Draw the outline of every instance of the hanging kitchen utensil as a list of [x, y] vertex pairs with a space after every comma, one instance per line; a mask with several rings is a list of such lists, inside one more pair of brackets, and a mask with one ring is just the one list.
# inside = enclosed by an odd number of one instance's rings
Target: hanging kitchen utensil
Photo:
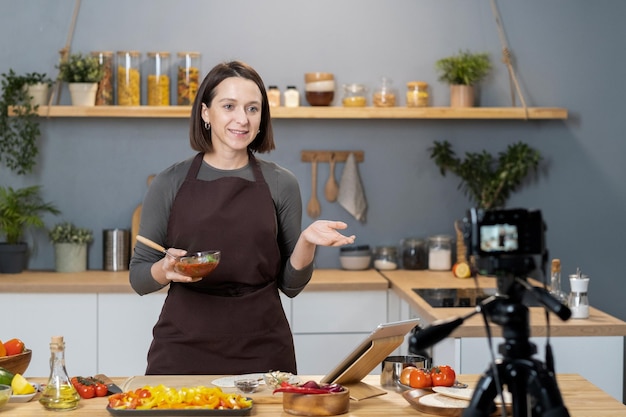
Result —
[[[131, 254], [133, 252], [137, 241], [136, 237], [139, 231], [139, 228], [142, 208], [142, 204], [139, 204], [135, 209], [132, 216], [131, 227]], [[147, 184], [149, 187], [155, 175], [153, 174], [147, 177]]]
[[319, 200], [317, 198], [317, 189], [316, 191], [317, 185], [317, 160], [315, 159], [311, 161], [312, 173], [312, 188], [311, 197], [309, 202], [307, 206], [307, 214], [312, 218], [318, 218], [321, 213], [321, 208]]
[[336, 201], [338, 194], [339, 190], [339, 186], [335, 178], [335, 172], [334, 174], [336, 160], [335, 159], [335, 155], [336, 154], [332, 153], [330, 158], [329, 165], [329, 176], [325, 186], [325, 196], [327, 201], [332, 202]]

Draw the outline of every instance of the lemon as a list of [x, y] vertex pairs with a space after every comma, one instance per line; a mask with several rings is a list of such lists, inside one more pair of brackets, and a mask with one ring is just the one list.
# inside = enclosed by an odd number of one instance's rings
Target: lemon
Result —
[[35, 392], [35, 388], [20, 374], [15, 374], [15, 375], [11, 383], [12, 392], [16, 395], [24, 395], [31, 394]]
[[471, 275], [471, 271], [469, 265], [465, 262], [459, 262], [459, 263], [455, 265], [454, 272], [455, 276], [459, 278], [469, 278]]

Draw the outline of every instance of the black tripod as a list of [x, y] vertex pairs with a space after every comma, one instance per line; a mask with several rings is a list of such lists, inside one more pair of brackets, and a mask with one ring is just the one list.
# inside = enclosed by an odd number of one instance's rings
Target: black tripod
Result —
[[569, 413], [565, 407], [554, 374], [554, 370], [542, 362], [531, 357], [537, 352], [536, 346], [530, 342], [529, 311], [527, 306], [523, 304], [524, 292], [528, 291], [535, 299], [562, 319], [567, 320], [571, 315], [570, 310], [549, 294], [545, 289], [532, 286], [522, 279], [511, 276], [498, 276], [498, 293], [503, 295], [496, 295], [485, 300], [477, 306], [475, 311], [464, 317], [436, 323], [412, 335], [409, 342], [409, 349], [412, 353], [420, 351], [436, 343], [446, 337], [466, 319], [482, 311], [494, 323], [502, 326], [505, 342], [500, 346], [501, 360], [487, 370], [479, 380], [469, 405], [463, 412], [463, 417], [486, 417], [492, 414], [496, 409], [494, 401], [498, 393], [503, 391], [504, 384], [512, 395], [512, 408], [514, 417], [568, 417]]

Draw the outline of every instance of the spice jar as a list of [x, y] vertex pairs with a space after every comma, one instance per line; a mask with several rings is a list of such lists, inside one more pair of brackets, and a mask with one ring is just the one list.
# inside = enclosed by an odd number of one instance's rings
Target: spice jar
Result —
[[278, 107], [280, 106], [281, 98], [281, 93], [278, 87], [274, 85], [270, 85], [267, 91], [268, 103], [270, 107]]
[[392, 85], [392, 80], [388, 78], [383, 77], [380, 85], [373, 95], [373, 105], [376, 107], [392, 107], [396, 105], [396, 92]]
[[407, 82], [407, 88], [406, 97], [407, 107], [425, 107], [429, 106], [429, 98], [428, 85], [426, 82], [418, 81]]
[[363, 107], [367, 105], [367, 101], [366, 94], [367, 90], [365, 86], [361, 84], [343, 84], [343, 96], [342, 103], [344, 107]]
[[375, 249], [373, 256], [373, 260], [374, 268], [380, 270], [393, 270], [397, 269], [398, 265], [397, 249], [393, 246], [380, 246]]
[[428, 268], [431, 270], [451, 270], [452, 240], [451, 236], [442, 235], [428, 237]]
[[195, 99], [200, 82], [200, 53], [196, 52], [179, 52], [177, 55], [178, 60], [177, 69], [177, 105], [191, 105]]
[[140, 105], [141, 92], [140, 87], [140, 53], [136, 51], [119, 51], [117, 54], [117, 97], [118, 105], [123, 106], [136, 106]]
[[104, 75], [98, 85], [95, 104], [98, 105], [114, 105], [114, 93], [113, 58], [113, 52], [109, 51], [94, 51], [90, 54], [96, 58], [103, 69]]
[[402, 252], [401, 250], [402, 267], [407, 270], [422, 270], [426, 269], [427, 262], [426, 261], [426, 248], [424, 240], [413, 238], [409, 238], [402, 240], [401, 244]]
[[150, 106], [168, 106], [170, 103], [170, 89], [169, 64], [170, 54], [167, 52], [148, 52], [149, 64], [149, 70], [147, 82], [147, 104]]
[[299, 107], [300, 103], [300, 96], [299, 92], [295, 86], [289, 85], [286, 89], [284, 93], [284, 107]]

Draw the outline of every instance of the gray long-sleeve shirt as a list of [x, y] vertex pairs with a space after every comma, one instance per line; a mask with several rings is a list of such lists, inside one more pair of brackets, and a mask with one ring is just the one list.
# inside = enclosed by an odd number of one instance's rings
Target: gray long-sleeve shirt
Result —
[[[282, 264], [278, 282], [279, 289], [288, 296], [292, 298], [302, 291], [311, 278], [313, 270], [313, 263], [299, 271], [292, 267], [289, 259], [301, 232], [302, 206], [301, 194], [296, 177], [289, 171], [272, 162], [264, 161], [257, 158], [263, 175], [269, 187], [276, 211], [278, 230], [277, 239], [281, 255]], [[169, 167], [154, 178], [143, 201], [139, 234], [160, 244], [165, 242], [170, 211], [175, 197], [186, 176], [193, 159], [192, 157]], [[163, 286], [152, 278], [150, 266], [162, 258], [162, 253], [137, 242], [130, 264], [130, 284], [138, 294], [143, 295], [160, 290]], [[197, 179], [209, 181], [228, 176], [235, 176], [254, 181], [254, 175], [250, 165], [234, 170], [219, 170], [203, 162], [198, 174]]]

